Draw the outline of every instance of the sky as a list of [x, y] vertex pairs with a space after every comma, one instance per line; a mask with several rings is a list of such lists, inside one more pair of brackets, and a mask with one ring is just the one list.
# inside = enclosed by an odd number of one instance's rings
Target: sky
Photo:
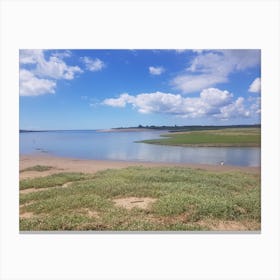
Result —
[[259, 124], [261, 113], [261, 50], [203, 50], [199, 49], [191, 50], [178, 49], [132, 50], [112, 50], [108, 49], [100, 50], [45, 50], [21, 49], [19, 53], [19, 96], [20, 129], [42, 130], [53, 129], [101, 129], [117, 127], [124, 127], [154, 125], [222, 125]]

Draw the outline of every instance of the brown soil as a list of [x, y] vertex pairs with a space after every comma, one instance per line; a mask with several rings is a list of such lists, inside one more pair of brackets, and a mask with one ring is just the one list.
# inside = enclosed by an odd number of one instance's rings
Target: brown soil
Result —
[[33, 217], [34, 216], [33, 212], [25, 212], [20, 214], [20, 218], [28, 219]]
[[203, 220], [196, 223], [202, 226], [206, 226], [210, 228], [210, 230], [221, 231], [241, 231], [256, 230], [260, 230], [260, 223], [249, 221], [220, 221], [212, 220], [206, 221], [208, 220]]
[[157, 200], [156, 199], [147, 197], [140, 197], [142, 198], [136, 197], [128, 197], [124, 198], [120, 198], [116, 199], [113, 200], [117, 207], [123, 207], [130, 210], [131, 209], [135, 207], [137, 207], [143, 209], [148, 209], [152, 203], [153, 203]]
[[97, 211], [89, 209], [90, 208], [79, 208], [81, 209], [77, 209], [76, 208], [75, 213], [83, 214], [81, 215], [86, 215], [90, 217], [96, 218], [100, 218], [100, 213], [97, 212]]

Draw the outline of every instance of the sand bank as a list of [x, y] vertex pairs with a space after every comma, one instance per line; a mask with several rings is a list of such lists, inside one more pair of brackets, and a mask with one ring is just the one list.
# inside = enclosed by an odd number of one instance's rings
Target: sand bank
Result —
[[91, 173], [95, 173], [102, 170], [109, 169], [116, 169], [125, 168], [131, 166], [160, 167], [158, 166], [177, 166], [193, 168], [219, 172], [224, 172], [238, 170], [246, 172], [255, 173], [260, 173], [260, 167], [249, 167], [227, 166], [200, 164], [176, 163], [166, 163], [144, 162], [113, 161], [107, 160], [93, 160], [79, 159], [59, 157], [48, 155], [21, 155], [20, 160], [19, 169], [21, 170], [37, 165], [45, 165], [54, 167], [55, 168], [45, 171], [41, 172], [35, 171], [26, 171], [20, 173], [20, 179], [47, 175], [62, 172], [76, 172]]

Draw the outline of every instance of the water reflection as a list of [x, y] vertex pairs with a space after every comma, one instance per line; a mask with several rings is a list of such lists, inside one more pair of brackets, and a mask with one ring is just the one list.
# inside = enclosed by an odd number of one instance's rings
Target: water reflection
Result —
[[209, 147], [178, 147], [154, 145], [141, 143], [135, 143], [135, 141], [158, 138], [164, 131], [126, 132], [111, 132], [106, 133], [91, 131], [65, 131], [63, 132], [47, 132], [25, 133], [20, 133], [20, 154], [26, 154], [46, 152], [54, 155], [77, 158], [94, 159], [134, 161], [174, 162], [183, 163], [189, 163], [218, 164], [222, 161], [229, 165], [254, 166], [260, 166], [260, 148], [243, 148], [227, 147], [223, 148]]

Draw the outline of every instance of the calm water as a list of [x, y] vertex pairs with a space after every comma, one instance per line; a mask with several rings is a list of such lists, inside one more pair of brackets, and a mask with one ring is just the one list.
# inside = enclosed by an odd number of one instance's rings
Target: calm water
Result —
[[134, 161], [171, 162], [184, 163], [188, 163], [219, 164], [220, 161], [224, 161], [226, 165], [255, 166], [260, 166], [260, 148], [234, 148], [230, 147], [224, 148], [202, 147], [178, 147], [154, 145], [141, 143], [135, 143], [134, 141], [159, 138], [165, 132], [161, 131], [129, 132], [108, 132], [86, 131], [60, 131], [58, 132], [36, 132], [20, 133], [20, 154], [34, 154], [47, 153], [52, 155], [85, 159], [111, 160]]

